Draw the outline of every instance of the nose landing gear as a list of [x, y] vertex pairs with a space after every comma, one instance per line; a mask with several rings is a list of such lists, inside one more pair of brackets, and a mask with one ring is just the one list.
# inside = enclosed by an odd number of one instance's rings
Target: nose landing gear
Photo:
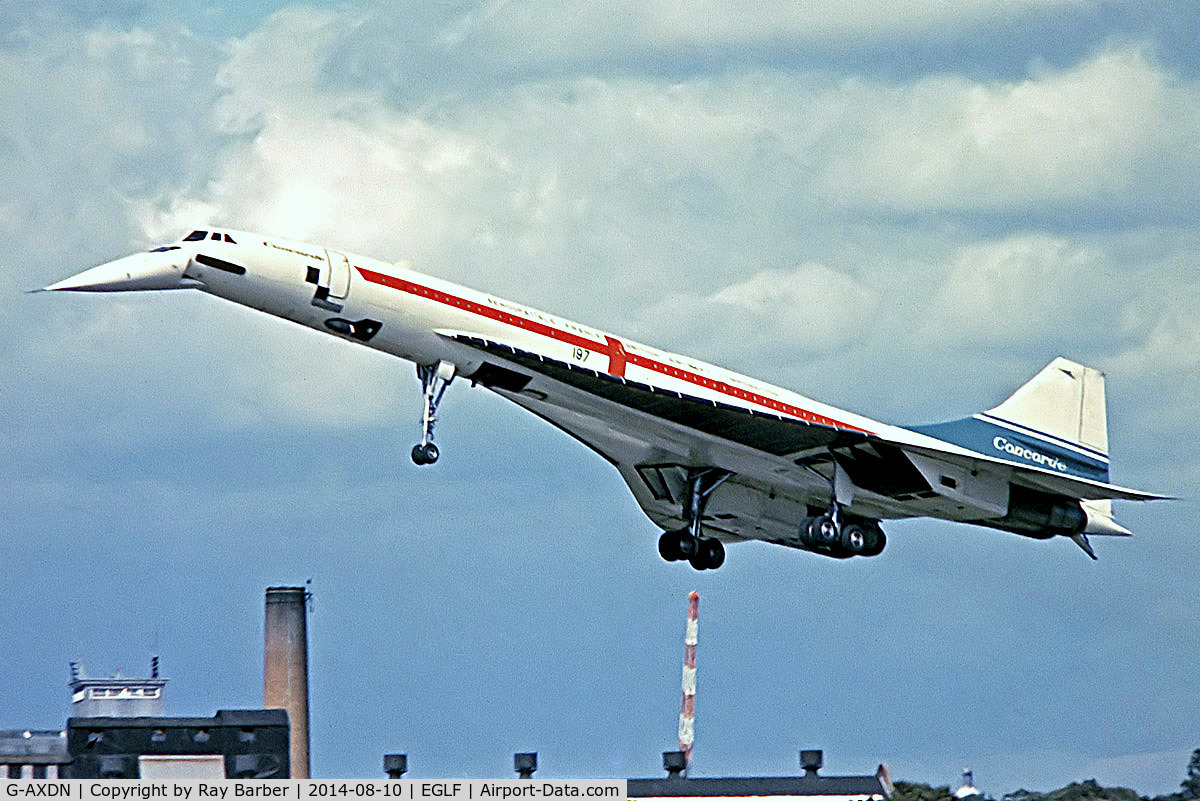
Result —
[[432, 464], [438, 460], [439, 452], [433, 440], [437, 408], [447, 388], [455, 376], [456, 367], [452, 362], [440, 361], [435, 364], [417, 365], [417, 373], [422, 385], [423, 394], [422, 435], [421, 442], [413, 447], [411, 457], [414, 463], [418, 465]]

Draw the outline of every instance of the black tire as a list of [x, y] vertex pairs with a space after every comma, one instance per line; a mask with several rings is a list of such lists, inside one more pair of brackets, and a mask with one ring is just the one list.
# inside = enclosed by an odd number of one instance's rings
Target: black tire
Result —
[[862, 555], [868, 557], [878, 556], [884, 549], [886, 545], [886, 536], [880, 527], [876, 524], [868, 527], [868, 532], [870, 536], [868, 537], [869, 543], [867, 550], [864, 551]]
[[714, 570], [722, 566], [725, 560], [725, 550], [723, 544], [718, 540], [714, 539], [706, 540], [706, 547], [703, 549], [707, 558], [707, 567]]
[[853, 555], [864, 555], [869, 545], [871, 538], [867, 528], [857, 523], [847, 523], [842, 526], [838, 539], [838, 543], [841, 549]]
[[679, 561], [683, 558], [679, 553], [678, 542], [679, 532], [675, 531], [666, 531], [660, 537], [658, 541], [658, 549], [660, 556], [667, 562]]
[[810, 541], [814, 544], [830, 547], [838, 544], [838, 526], [830, 515], [823, 515], [810, 519], [808, 526], [808, 533]]
[[687, 530], [676, 531], [676, 548], [679, 555], [679, 560], [686, 560], [691, 561], [700, 550], [700, 541]]
[[723, 563], [725, 556], [724, 546], [716, 539], [704, 539], [699, 542], [698, 550], [688, 560], [690, 565], [698, 571], [718, 569]]
[[798, 526], [798, 539], [802, 546], [809, 548], [818, 543], [813, 539], [810, 528], [813, 518], [809, 517], [805, 517], [800, 522]]
[[414, 446], [411, 453], [411, 457], [414, 463], [418, 465], [425, 465], [432, 464], [437, 461], [439, 454], [437, 447], [432, 443], [428, 443], [424, 445], [418, 444]]

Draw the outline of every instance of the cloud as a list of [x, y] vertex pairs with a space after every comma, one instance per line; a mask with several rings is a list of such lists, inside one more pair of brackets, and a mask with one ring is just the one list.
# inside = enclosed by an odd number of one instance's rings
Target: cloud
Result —
[[447, 47], [465, 48], [508, 66], [541, 62], [587, 63], [599, 59], [628, 59], [668, 51], [744, 48], [762, 44], [795, 46], [818, 43], [844, 48], [891, 39], [929, 39], [958, 34], [989, 25], [1071, 12], [1094, 5], [1082, 0], [1033, 0], [1010, 3], [976, 0], [951, 4], [927, 0], [907, 4], [899, 14], [893, 5], [880, 1], [823, 0], [802, 4], [765, 0], [736, 5], [709, 0], [682, 5], [662, 0], [647, 2], [584, 2], [574, 5], [571, 14], [561, 14], [551, 2], [516, 3], [492, 0], [445, 23], [438, 42]]
[[1121, 306], [1121, 286], [1116, 272], [1097, 249], [1081, 243], [1044, 235], [1019, 235], [1001, 240], [969, 245], [953, 254], [940, 286], [922, 313], [928, 323], [917, 332], [927, 345], [951, 339], [958, 348], [988, 347], [1005, 348], [1038, 346], [1053, 341], [1061, 349], [1089, 348], [1107, 338], [1113, 316]]
[[46, 26], [64, 26], [69, 28], [79, 25], [90, 27], [104, 21], [131, 24], [141, 19], [145, 11], [145, 3], [138, 0], [118, 0], [100, 5], [72, 0], [9, 0], [0, 7], [0, 46], [19, 46], [38, 38]]
[[[766, 359], [778, 365], [809, 360], [817, 354], [826, 354], [862, 344], [881, 300], [876, 289], [822, 264], [812, 263], [791, 270], [769, 269], [720, 288], [711, 294], [673, 293], [643, 312], [649, 320], [668, 321], [659, 325], [674, 327], [674, 338], [693, 343], [693, 349], [713, 354], [731, 367]], [[666, 335], [662, 330], [650, 333]]]
[[[107, 158], [52, 186], [40, 200], [6, 200], [4, 219], [31, 217], [32, 201], [52, 209], [51, 191], [80, 201], [58, 205], [75, 219], [105, 219], [88, 208], [98, 189], [120, 213], [107, 241], [161, 241], [208, 222], [306, 239], [387, 258], [408, 258], [422, 269], [630, 336], [791, 383], [800, 382], [853, 400], [863, 391], [840, 365], [848, 361], [880, 376], [877, 400], [888, 410], [887, 378], [915, 352], [958, 354], [982, 347], [997, 359], [1042, 361], [1046, 349], [1104, 356], [1189, 336], [1186, 321], [1155, 318], [1149, 301], [1129, 304], [1121, 284], [1135, 274], [1170, 276], [1180, 262], [1151, 264], [1111, 250], [1112, 238], [1055, 227], [1108, 204], [1121, 231], [1135, 214], [1165, 207], [1199, 181], [1195, 153], [1175, 144], [1200, 136], [1198, 88], [1156, 63], [1141, 46], [1105, 50], [1065, 70], [1037, 69], [1022, 81], [988, 83], [941, 75], [894, 83], [772, 70], [737, 70], [678, 81], [646, 76], [511, 80], [484, 92], [432, 88], [424, 102], [402, 102], [373, 84], [350, 88], [330, 76], [375, 30], [368, 11], [296, 8], [279, 12], [220, 50], [143, 31], [79, 31], [84, 46], [53, 69], [87, 76], [105, 106], [132, 109], [117, 125], [95, 120]], [[301, 404], [285, 366], [292, 330], [256, 322], [256, 339], [233, 358], [215, 360], [227, 386], [209, 409], [246, 424], [245, 399], [276, 406], [287, 419], [348, 423], [369, 418], [328, 414], [328, 403]], [[61, 148], [38, 153], [44, 173], [79, 157], [65, 135]], [[249, 357], [248, 346], [272, 369], [245, 375], [232, 366]], [[482, 27], [515, 10], [483, 5]], [[1017, 233], [997, 235], [995, 216], [1016, 223]], [[219, 324], [197, 305], [196, 326]], [[8, 144], [28, 150], [37, 133]], [[174, 70], [183, 86], [155, 79]], [[372, 398], [391, 391], [371, 380]], [[109, 244], [105, 257], [128, 247]]]
[[1127, 47], [1103, 52], [1063, 72], [1042, 68], [1023, 81], [986, 84], [951, 76], [926, 78], [906, 86], [870, 85], [851, 79], [843, 88], [853, 99], [841, 143], [818, 182], [823, 193], [834, 202], [862, 208], [904, 212], [1061, 212], [1099, 210], [1136, 217], [1149, 206], [1155, 214], [1172, 216], [1173, 204], [1189, 205], [1200, 185], [1200, 154], [1190, 145], [1200, 133], [1197, 86], [1174, 77], [1152, 61], [1143, 47]]
[[21, 190], [5, 194], [0, 212], [9, 223], [2, 234], [6, 259], [17, 253], [28, 255], [18, 270], [0, 271], [0, 288], [28, 289], [129, 248], [131, 242], [141, 245], [138, 220], [130, 217], [147, 199], [169, 193], [194, 191], [198, 167], [209, 167], [197, 154], [215, 150], [203, 117], [216, 92], [207, 83], [215, 64], [214, 52], [181, 33], [166, 35], [138, 28], [125, 30], [80, 27], [62, 18], [37, 29], [33, 41], [0, 51], [0, 70], [8, 125], [0, 138], [0, 182]]

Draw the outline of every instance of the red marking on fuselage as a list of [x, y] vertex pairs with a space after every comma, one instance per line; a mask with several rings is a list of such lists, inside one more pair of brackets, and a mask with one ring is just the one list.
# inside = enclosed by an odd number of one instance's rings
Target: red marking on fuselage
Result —
[[621, 377], [625, 377], [627, 358], [627, 354], [621, 342], [614, 337], [605, 335], [605, 339], [608, 346], [609, 364], [609, 373], [614, 376]]
[[610, 360], [609, 373], [623, 378], [627, 366], [631, 364], [676, 379], [807, 422], [833, 428], [871, 434], [868, 430], [848, 424], [716, 379], [625, 350], [619, 340], [606, 335], [603, 343], [583, 335], [489, 305], [466, 299], [422, 284], [355, 265], [356, 269], [367, 281], [493, 320], [573, 346], [607, 354]]

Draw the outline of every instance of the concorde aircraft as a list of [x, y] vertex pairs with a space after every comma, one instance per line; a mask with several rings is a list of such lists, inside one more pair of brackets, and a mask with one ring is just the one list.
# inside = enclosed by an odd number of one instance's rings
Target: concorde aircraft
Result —
[[904, 427], [881, 423], [698, 360], [658, 349], [414, 271], [408, 266], [252, 233], [210, 227], [193, 231], [177, 242], [110, 262], [45, 287], [43, 291], [111, 292], [137, 290], [196, 289], [413, 362], [423, 389], [422, 433], [410, 456], [418, 466], [438, 461], [433, 429], [444, 392], [457, 377], [486, 388], [553, 424], [597, 452], [618, 470], [647, 516], [663, 530], [657, 548], [667, 561], [687, 561], [696, 570], [715, 569], [725, 561], [724, 543], [757, 539], [840, 559], [880, 554], [887, 542], [879, 521], [925, 516], [990, 527], [1037, 539], [1070, 538], [1095, 560], [1088, 535], [1130, 535], [1112, 516], [1111, 500], [1152, 500], [1163, 496], [1110, 484], [1103, 373], [1058, 357], [1001, 403], [988, 411], [940, 424]]

